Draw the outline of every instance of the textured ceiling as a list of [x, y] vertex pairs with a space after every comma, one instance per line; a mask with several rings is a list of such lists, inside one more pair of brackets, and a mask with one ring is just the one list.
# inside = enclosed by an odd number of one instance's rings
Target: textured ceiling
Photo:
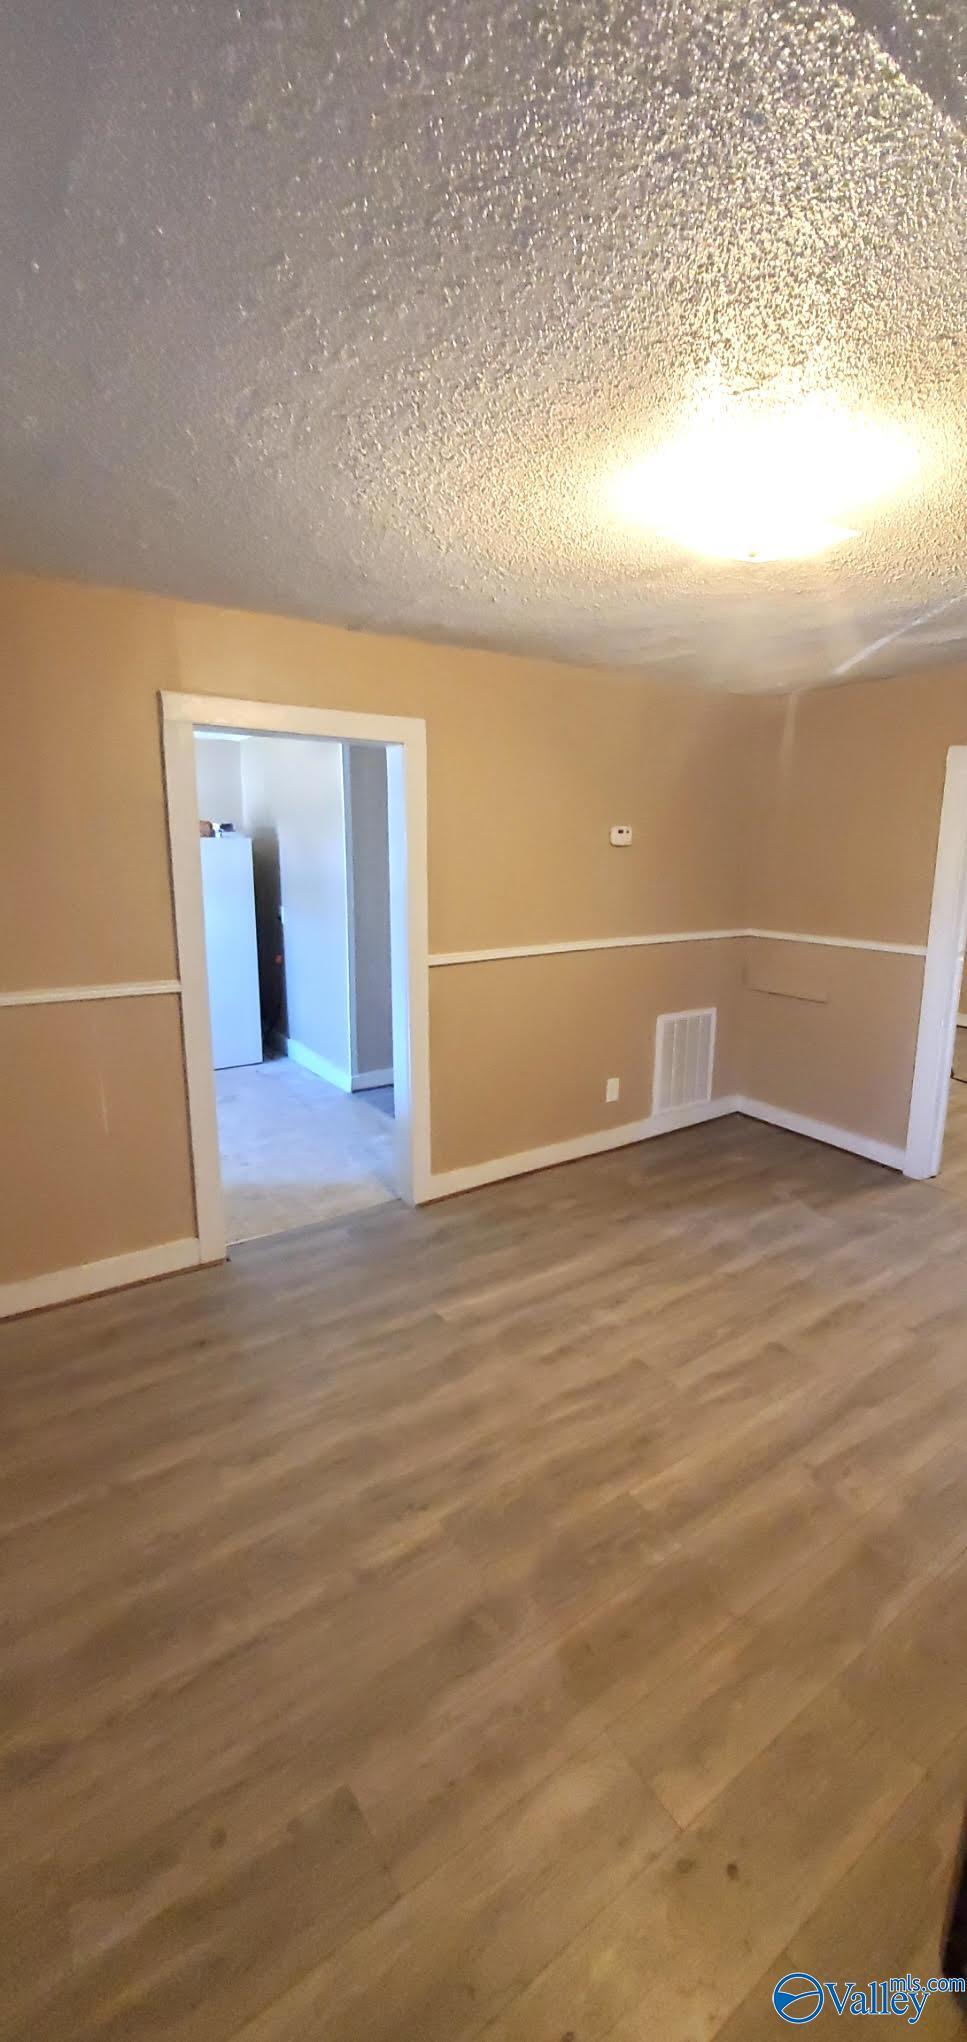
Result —
[[[849, 6], [711, 0], [212, 0], [7, 0], [0, 35], [0, 544], [15, 565], [428, 636], [704, 676], [734, 687], [786, 686], [967, 656], [967, 265], [964, 1], [860, 0]], [[601, 478], [659, 442], [693, 385], [710, 374], [743, 391], [783, 375], [907, 422], [928, 453], [917, 489], [824, 559], [792, 565], [707, 564], [604, 513]]]

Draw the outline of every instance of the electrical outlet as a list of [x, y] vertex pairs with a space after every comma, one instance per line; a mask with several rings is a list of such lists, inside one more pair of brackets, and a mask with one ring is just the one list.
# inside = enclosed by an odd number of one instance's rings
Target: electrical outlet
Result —
[[605, 1095], [606, 1103], [613, 1103], [618, 1101], [620, 1093], [620, 1081], [618, 1077], [609, 1077], [606, 1082], [606, 1090]]

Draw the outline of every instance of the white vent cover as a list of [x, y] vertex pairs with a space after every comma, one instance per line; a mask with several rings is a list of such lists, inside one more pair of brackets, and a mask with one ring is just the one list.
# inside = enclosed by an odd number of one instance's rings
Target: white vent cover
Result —
[[709, 1008], [659, 1016], [657, 1021], [653, 1108], [655, 1114], [709, 1102], [712, 1095], [716, 1016], [716, 1009]]

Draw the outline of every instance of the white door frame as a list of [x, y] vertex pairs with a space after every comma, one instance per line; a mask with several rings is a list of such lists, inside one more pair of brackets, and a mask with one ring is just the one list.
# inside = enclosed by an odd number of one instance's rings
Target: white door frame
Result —
[[397, 1190], [406, 1203], [418, 1204], [430, 1197], [426, 734], [423, 720], [280, 705], [162, 691], [161, 696], [163, 751], [197, 1229], [202, 1263], [223, 1260], [227, 1250], [218, 1143], [206, 965], [194, 750], [194, 728], [380, 744], [387, 755], [393, 1040]]
[[904, 1174], [917, 1180], [935, 1176], [940, 1169], [967, 927], [967, 745], [948, 749], [939, 831], [908, 1129]]

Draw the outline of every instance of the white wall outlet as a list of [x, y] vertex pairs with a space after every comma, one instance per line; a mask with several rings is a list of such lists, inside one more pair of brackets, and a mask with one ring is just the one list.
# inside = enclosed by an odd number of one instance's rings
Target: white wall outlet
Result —
[[606, 1103], [613, 1103], [618, 1101], [620, 1093], [620, 1081], [618, 1077], [609, 1077], [606, 1082], [606, 1094], [605, 1092]]
[[631, 845], [633, 836], [632, 826], [622, 825], [613, 825], [610, 830], [610, 842], [612, 846], [623, 847]]

